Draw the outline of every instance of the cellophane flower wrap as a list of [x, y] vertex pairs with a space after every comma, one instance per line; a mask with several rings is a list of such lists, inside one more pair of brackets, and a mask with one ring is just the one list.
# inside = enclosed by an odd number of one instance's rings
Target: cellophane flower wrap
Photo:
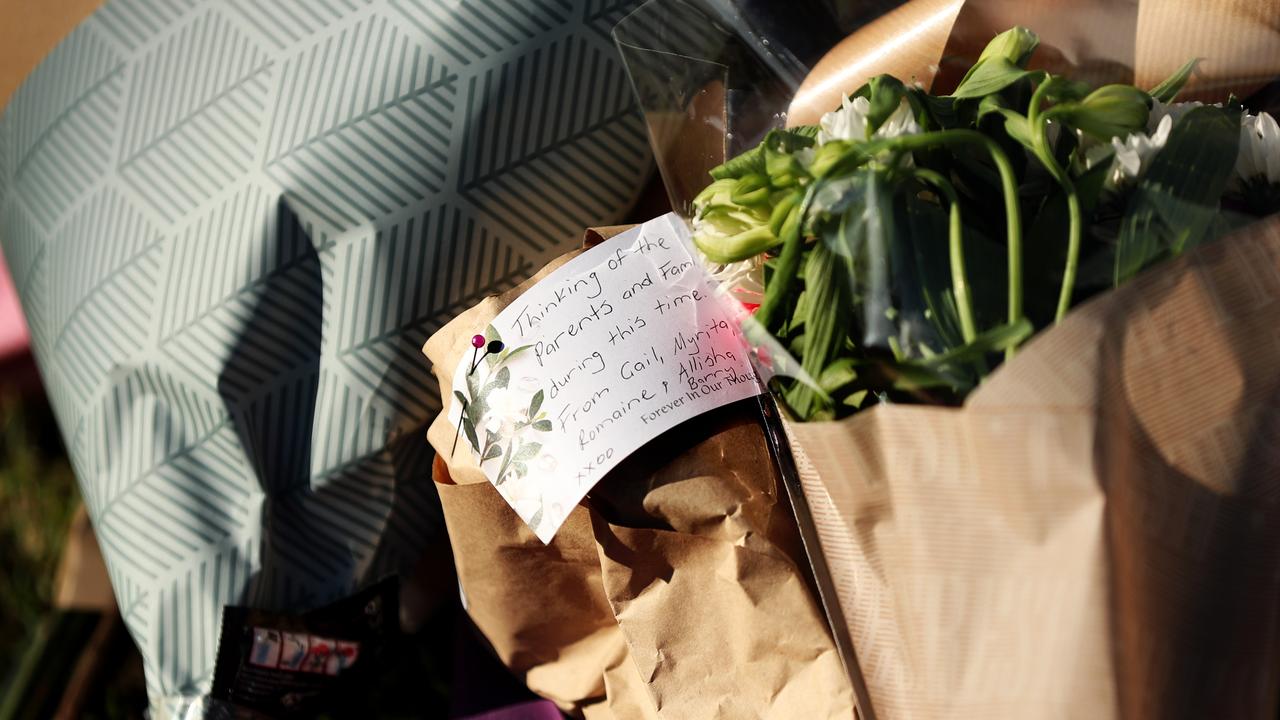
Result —
[[[1219, 2], [1027, 3], [922, 0], [882, 6], [830, 6], [833, 21], [814, 28], [801, 12], [755, 15], [725, 9], [752, 5], [653, 0], [616, 29], [673, 204], [686, 215], [705, 261], [744, 308], [744, 327], [757, 345], [757, 365], [790, 418], [791, 444], [868, 697], [862, 715], [881, 718], [1091, 717], [1110, 718], [1275, 717], [1280, 689], [1280, 539], [1278, 535], [1280, 344], [1280, 141], [1277, 124], [1280, 36], [1271, 24], [1280, 7], [1268, 1], [1242, 7]], [[862, 24], [823, 53], [815, 49], [839, 25], [840, 11]]]

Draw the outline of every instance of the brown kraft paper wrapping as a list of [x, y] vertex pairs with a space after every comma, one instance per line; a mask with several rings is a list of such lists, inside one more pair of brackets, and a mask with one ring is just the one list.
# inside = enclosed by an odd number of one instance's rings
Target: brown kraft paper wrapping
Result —
[[1030, 66], [1098, 84], [1121, 82], [1151, 89], [1192, 58], [1202, 58], [1198, 69], [1179, 95], [1180, 100], [1224, 101], [1231, 92], [1243, 98], [1280, 75], [1280, 0], [912, 0], [850, 35], [819, 61], [797, 92], [788, 112], [788, 125], [814, 124], [872, 77], [887, 72], [906, 82], [917, 81], [937, 94], [951, 92], [993, 36], [1018, 24], [1039, 34], [1042, 42]]
[[[696, 419], [656, 439], [618, 466], [573, 513], [550, 545], [543, 546], [482, 475], [465, 446], [449, 459], [455, 429], [448, 420], [449, 396], [444, 410], [427, 431], [438, 454], [436, 476], [462, 590], [471, 616], [503, 661], [538, 693], [587, 718], [851, 718], [852, 695], [824, 621], [807, 582], [796, 527], [766, 447], [754, 400], [735, 404]], [[528, 287], [566, 259], [567, 255], [512, 292], [486, 300], [437, 332], [424, 347], [442, 387], [451, 387], [453, 372], [475, 333]], [[588, 244], [623, 230], [612, 228], [588, 234]]]
[[973, 394], [962, 409], [883, 405], [836, 423], [791, 424], [798, 463], [878, 719], [1078, 718], [1132, 720], [1275, 718], [1280, 699], [1280, 218], [1272, 218], [1154, 270], [1074, 310], [1061, 324], [1038, 335]]

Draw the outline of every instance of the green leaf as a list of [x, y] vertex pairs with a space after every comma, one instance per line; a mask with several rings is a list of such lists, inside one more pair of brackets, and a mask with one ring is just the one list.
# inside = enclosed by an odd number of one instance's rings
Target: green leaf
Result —
[[512, 467], [518, 477], [523, 478], [528, 474], [528, 469], [526, 463], [513, 461], [512, 463]]
[[1002, 325], [979, 334], [972, 342], [937, 355], [913, 362], [919, 366], [936, 369], [953, 364], [970, 364], [990, 354], [1001, 352], [1022, 342], [1033, 334], [1034, 329], [1029, 321], [1025, 318], [1016, 323]]
[[781, 324], [784, 317], [780, 311], [790, 297], [803, 254], [803, 239], [800, 228], [813, 194], [812, 184], [803, 202], [791, 211], [783, 225], [780, 237], [783, 242], [783, 249], [771, 275], [767, 279], [763, 301], [755, 316], [761, 326], [770, 331], [776, 331]]
[[469, 406], [468, 398], [460, 391], [454, 389], [454, 395], [460, 405], [460, 409], [463, 414], [467, 413]]
[[966, 391], [973, 386], [975, 375], [967, 369], [982, 362], [989, 355], [1000, 352], [1023, 341], [1035, 331], [1028, 320], [1024, 319], [1014, 324], [1000, 326], [980, 334], [973, 342], [937, 355], [921, 359], [901, 359], [885, 362], [885, 369], [891, 378], [893, 387], [898, 390], [913, 391], [941, 388], [947, 388], [960, 392]]
[[532, 424], [533, 429], [542, 432], [548, 432], [554, 429], [551, 420], [538, 420]]
[[768, 202], [770, 194], [769, 176], [764, 174], [748, 174], [738, 179], [730, 193], [730, 199], [734, 204], [747, 206], [764, 204]]
[[1004, 127], [1006, 134], [1021, 145], [1029, 149], [1033, 147], [1031, 127], [1026, 117], [1014, 111], [1004, 108], [996, 108], [992, 111], [1004, 120]]
[[[500, 362], [505, 353], [488, 353], [484, 358], [486, 367], [491, 368]], [[501, 341], [501, 337], [499, 333], [493, 325], [486, 326], [484, 336], [490, 342], [497, 341]]]
[[[926, 307], [926, 317], [938, 342], [944, 347], [950, 347], [963, 342], [961, 326], [953, 291], [948, 230], [949, 217], [943, 206], [924, 200], [912, 193], [904, 193], [896, 201], [901, 217], [893, 243], [910, 249], [910, 253], [901, 253], [902, 259], [910, 258], [914, 265], [908, 271], [915, 282], [899, 284], [898, 303]], [[1004, 249], [1000, 248], [994, 277], [972, 274], [975, 267], [985, 271], [989, 269], [989, 265], [972, 261], [979, 248], [975, 238], [967, 238], [964, 245], [967, 275], [982, 278], [981, 287], [1004, 286], [998, 279], [1003, 275]], [[926, 333], [912, 333], [920, 341], [929, 339]], [[1005, 300], [1002, 295], [999, 300], [1002, 305]], [[897, 272], [901, 273], [907, 268], [900, 268]]]
[[711, 177], [716, 180], [735, 179], [751, 174], [764, 174], [766, 169], [763, 145], [759, 145], [742, 153], [710, 171]]
[[[810, 296], [805, 319], [806, 333], [805, 353], [801, 359], [802, 367], [810, 377], [818, 378], [838, 351], [842, 348], [851, 319], [852, 299], [848, 292], [848, 278], [841, 257], [824, 242], [819, 242], [809, 250], [806, 268], [806, 291]], [[807, 420], [824, 411], [829, 411], [831, 400], [820, 390], [803, 383], [797, 383], [787, 397], [788, 403], [800, 418]]]
[[799, 138], [803, 138], [816, 141], [820, 127], [816, 125], [805, 125], [803, 126], [797, 126], [787, 129], [791, 134]]
[[867, 115], [867, 134], [868, 138], [875, 133], [892, 114], [897, 111], [905, 94], [906, 90], [902, 82], [893, 76], [882, 74], [872, 78], [854, 95], [868, 98], [869, 108]]
[[504, 364], [509, 362], [520, 354], [529, 350], [534, 346], [531, 344], [527, 344], [506, 350], [501, 359]]
[[540, 389], [533, 395], [530, 404], [528, 414], [530, 418], [536, 417], [544, 399], [544, 391]]
[[502, 450], [500, 446], [492, 444], [484, 454], [481, 462], [485, 462], [500, 457], [502, 454]]
[[832, 173], [833, 168], [843, 168], [855, 162], [864, 162], [869, 158], [858, 144], [842, 140], [830, 140], [817, 148], [809, 169], [815, 178], [822, 178]]
[[814, 145], [817, 127], [803, 127], [786, 130], [771, 130], [760, 144], [717, 167], [710, 171], [711, 177], [716, 180], [729, 179], [738, 179], [752, 174], [767, 175], [765, 152], [766, 146], [788, 153]]
[[1122, 221], [1117, 245], [1114, 281], [1118, 286], [1161, 258], [1177, 255], [1207, 239], [1218, 215], [1220, 200], [1235, 167], [1239, 141], [1239, 117], [1236, 111], [1204, 105], [1189, 111], [1173, 128], [1163, 149], [1156, 154], [1149, 168], [1134, 190]]
[[1018, 81], [1037, 72], [1025, 70], [1004, 57], [990, 57], [978, 62], [950, 97], [957, 99], [966, 99], [982, 97], [1000, 91]]
[[480, 452], [481, 448], [475, 427], [471, 420], [464, 416], [462, 423], [464, 432], [475, 452]]
[[864, 389], [856, 391], [845, 397], [841, 404], [856, 410], [861, 408], [869, 394], [869, 391]]
[[498, 370], [493, 379], [488, 385], [489, 388], [508, 388], [511, 376], [511, 372], [509, 368], [504, 366]]
[[955, 98], [931, 95], [922, 88], [910, 87], [906, 89], [906, 96], [914, 111], [917, 122], [925, 131], [955, 128], [962, 126], [956, 106], [957, 102]]
[[1193, 58], [1167, 78], [1152, 89], [1148, 94], [1154, 99], [1162, 103], [1169, 103], [1173, 102], [1180, 90], [1189, 79], [1201, 60], [1200, 58]]
[[835, 395], [842, 388], [856, 381], [858, 377], [857, 362], [852, 358], [844, 357], [836, 360], [828, 365], [817, 380], [821, 389], [829, 394]]
[[486, 400], [487, 388], [482, 386], [482, 379], [479, 372], [471, 372], [466, 375], [465, 380], [470, 401], [467, 407], [467, 415], [477, 422], [484, 418], [488, 411], [488, 405]]
[[1043, 91], [1046, 97], [1057, 103], [1082, 100], [1092, 92], [1090, 86], [1082, 82], [1072, 80], [1064, 76], [1046, 74], [1041, 81], [1044, 85]]
[[514, 463], [527, 461], [537, 456], [542, 447], [542, 443], [536, 442], [531, 442], [523, 445], [518, 449], [512, 459], [513, 464]]

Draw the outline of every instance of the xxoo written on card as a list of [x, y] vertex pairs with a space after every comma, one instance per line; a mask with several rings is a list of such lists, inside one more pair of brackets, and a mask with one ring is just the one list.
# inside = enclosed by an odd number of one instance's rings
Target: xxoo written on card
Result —
[[451, 418], [464, 438], [456, 452], [473, 452], [489, 481], [543, 542], [549, 542], [573, 508], [607, 472], [646, 443], [680, 423], [727, 404], [761, 394], [730, 299], [720, 295], [696, 257], [683, 221], [673, 214], [660, 217], [594, 247], [555, 270], [495, 317], [489, 327], [475, 329], [487, 341], [500, 340], [503, 350], [486, 354], [486, 347], [465, 355], [454, 376]]

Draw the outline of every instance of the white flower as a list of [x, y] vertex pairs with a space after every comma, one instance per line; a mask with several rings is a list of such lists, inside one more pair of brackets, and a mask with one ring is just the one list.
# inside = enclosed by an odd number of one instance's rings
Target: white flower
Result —
[[1123, 141], [1119, 138], [1112, 138], [1110, 145], [1100, 144], [1087, 148], [1085, 155], [1086, 167], [1094, 167], [1111, 155], [1111, 171], [1108, 180], [1112, 185], [1118, 186], [1140, 177], [1150, 165], [1155, 155], [1166, 143], [1174, 122], [1173, 113], [1162, 115], [1150, 135], [1140, 132], [1131, 133]]
[[[856, 141], [864, 141], [868, 140], [867, 125], [867, 116], [870, 110], [870, 104], [866, 97], [858, 97], [851, 100], [845, 97], [840, 109], [827, 113], [821, 118], [817, 141], [819, 145], [835, 140]], [[873, 136], [877, 138], [891, 138], [903, 135], [918, 134], [921, 130], [911, 113], [909, 106], [904, 100], [890, 117], [883, 123]]]
[[538, 465], [540, 470], [547, 473], [553, 472], [558, 466], [558, 461], [554, 456], [548, 453], [541, 453], [538, 459]]
[[1242, 118], [1239, 153], [1236, 166], [1239, 181], [1252, 181], [1260, 177], [1270, 184], [1280, 183], [1280, 126], [1270, 114], [1263, 112], [1256, 115], [1245, 114]]
[[710, 278], [716, 282], [718, 287], [733, 297], [744, 303], [760, 304], [763, 294], [763, 257], [758, 255], [735, 263], [720, 264], [707, 261], [706, 266]]
[[524, 420], [528, 406], [527, 402], [522, 402], [519, 394], [507, 388], [495, 387], [489, 391], [485, 397], [487, 408], [484, 421], [484, 429], [491, 432], [507, 435], [513, 431], [516, 423]]
[[1153, 133], [1165, 117], [1171, 117], [1174, 125], [1188, 112], [1204, 105], [1196, 101], [1166, 104], [1153, 98], [1148, 118], [1148, 134]]

